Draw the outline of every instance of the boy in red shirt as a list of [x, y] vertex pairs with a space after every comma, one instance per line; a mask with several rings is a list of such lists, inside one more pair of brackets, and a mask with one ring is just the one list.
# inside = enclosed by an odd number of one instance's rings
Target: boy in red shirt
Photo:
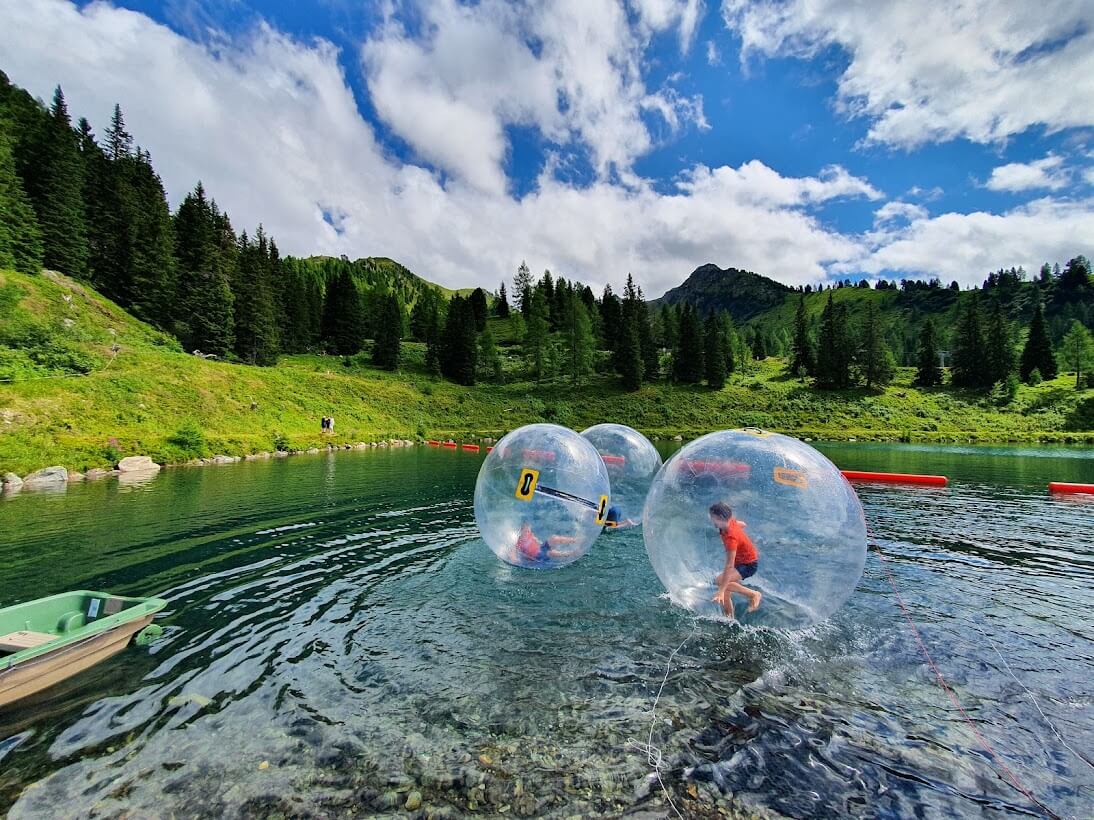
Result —
[[559, 547], [575, 543], [577, 539], [573, 537], [558, 535], [552, 535], [542, 541], [535, 536], [529, 523], [526, 519], [522, 524], [517, 539], [509, 553], [509, 560], [513, 563], [542, 563], [550, 559], [564, 559], [573, 555], [573, 551], [564, 550]]
[[724, 502], [716, 502], [709, 509], [711, 521], [718, 531], [726, 552], [725, 569], [715, 578], [718, 589], [712, 600], [721, 605], [725, 614], [731, 618], [735, 617], [731, 593], [741, 594], [749, 598], [750, 602], [747, 612], [754, 612], [762, 601], [762, 592], [744, 586], [741, 581], [754, 575], [758, 568], [759, 553], [744, 529], [744, 523], [733, 517], [732, 509]]

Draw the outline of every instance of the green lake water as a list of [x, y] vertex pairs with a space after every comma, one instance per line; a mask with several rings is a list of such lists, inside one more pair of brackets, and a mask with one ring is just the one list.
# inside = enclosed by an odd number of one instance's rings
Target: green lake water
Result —
[[[584, 559], [556, 573], [521, 570], [502, 565], [477, 537], [471, 505], [480, 455], [425, 448], [353, 452], [162, 472], [150, 481], [79, 483], [58, 494], [24, 493], [0, 500], [0, 607], [76, 587], [166, 597], [165, 636], [149, 648], [133, 648], [40, 696], [0, 711], [0, 810], [14, 817], [313, 816], [404, 814], [407, 800], [419, 816], [675, 816], [664, 794], [687, 817], [740, 810], [799, 817], [1042, 814], [1029, 795], [1060, 817], [1094, 817], [1094, 497], [1049, 496], [1048, 480], [1094, 482], [1094, 449], [818, 444], [841, 468], [946, 473], [952, 484], [944, 489], [857, 485], [870, 526], [887, 563], [872, 549], [859, 588], [836, 617], [812, 629], [791, 633], [695, 620], [666, 601], [636, 529], [603, 536]], [[886, 569], [969, 721], [941, 689], [895, 599]], [[651, 774], [650, 728], [665, 790]], [[654, 719], [649, 710], [665, 678]]]

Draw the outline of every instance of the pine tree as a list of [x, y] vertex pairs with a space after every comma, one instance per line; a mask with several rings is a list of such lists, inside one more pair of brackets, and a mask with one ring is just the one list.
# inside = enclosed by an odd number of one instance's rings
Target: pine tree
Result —
[[[1050, 380], [1055, 378], [1057, 374], [1056, 360], [1053, 352], [1051, 343], [1046, 330], [1042, 303], [1038, 299], [1032, 319], [1026, 343], [1021, 354], [1019, 373], [1022, 380], [1028, 383], [1033, 371], [1037, 370], [1042, 380]], [[1043, 270], [1048, 268], [1047, 263]]]
[[751, 347], [753, 358], [758, 361], [764, 360], [768, 357], [766, 341], [761, 328], [753, 328]]
[[1001, 301], [997, 299], [994, 302], [987, 326], [985, 345], [984, 378], [987, 385], [1005, 382], [1014, 373], [1016, 366], [1014, 346], [1009, 324], [1002, 309]]
[[549, 325], [546, 315], [547, 311], [542, 290], [536, 290], [528, 303], [528, 310], [526, 316], [526, 326], [523, 342], [523, 354], [528, 365], [531, 377], [538, 381], [543, 378], [547, 370], [547, 363], [549, 335]]
[[1084, 375], [1094, 369], [1094, 342], [1089, 331], [1077, 320], [1073, 320], [1069, 329], [1061, 342], [1060, 349], [1061, 358], [1067, 367], [1076, 373], [1076, 389], [1080, 389], [1084, 383]]
[[546, 268], [541, 278], [535, 289], [543, 295], [543, 303], [544, 315], [548, 322], [550, 331], [557, 330], [557, 321], [554, 316], [553, 312], [555, 293], [554, 281], [550, 271]]
[[932, 320], [928, 318], [922, 326], [919, 338], [919, 346], [917, 356], [917, 371], [915, 382], [918, 386], [931, 387], [942, 385], [943, 375], [939, 362], [939, 354], [934, 325]]
[[792, 345], [792, 354], [789, 371], [803, 379], [814, 374], [816, 367], [816, 358], [809, 330], [809, 325], [803, 292], [799, 297], [795, 317], [794, 335]]
[[373, 364], [381, 368], [393, 371], [399, 369], [400, 361], [404, 310], [397, 294], [392, 292], [382, 296], [377, 320], [372, 355]]
[[495, 312], [498, 317], [504, 319], [508, 318], [510, 313], [510, 307], [507, 298], [505, 283], [502, 281], [499, 291], [499, 295], [495, 303]]
[[475, 322], [476, 332], [480, 332], [485, 329], [488, 312], [488, 306], [485, 292], [481, 287], [477, 287], [470, 295], [470, 304]]
[[639, 339], [643, 363], [643, 379], [648, 382], [657, 379], [660, 374], [660, 351], [658, 347], [650, 310], [640, 288], [638, 288], [638, 299], [636, 305]]
[[480, 367], [485, 373], [487, 379], [497, 384], [504, 383], [503, 364], [489, 326], [479, 335], [479, 351], [478, 362]]
[[718, 317], [721, 327], [722, 338], [725, 367], [726, 378], [736, 370], [736, 355], [734, 349], [737, 338], [737, 335], [732, 318], [727, 312], [721, 312]]
[[617, 348], [614, 356], [616, 369], [622, 378], [623, 388], [629, 391], [636, 391], [641, 388], [643, 377], [643, 366], [641, 352], [641, 345], [636, 318], [632, 316], [628, 318], [624, 318], [617, 334]]
[[877, 306], [872, 299], [868, 304], [863, 324], [862, 341], [859, 358], [859, 365], [866, 388], [883, 387], [890, 383], [895, 373], [895, 363], [892, 353], [884, 341], [884, 334]]
[[34, 203], [38, 216], [44, 250], [43, 265], [73, 277], [84, 277], [87, 273], [88, 255], [87, 234], [84, 220], [82, 196], [82, 170], [76, 135], [72, 128], [62, 90], [59, 85], [55, 91], [43, 147], [40, 196]]
[[712, 390], [721, 390], [724, 386], [726, 378], [726, 365], [725, 340], [722, 323], [715, 314], [709, 314], [705, 322], [704, 351], [704, 359], [707, 383]]
[[673, 377], [676, 382], [687, 384], [699, 384], [704, 377], [703, 334], [702, 323], [695, 309], [689, 304], [684, 304], [680, 316], [678, 345], [673, 357]]
[[322, 337], [329, 351], [339, 355], [353, 355], [362, 349], [365, 336], [365, 323], [363, 306], [358, 289], [351, 272], [348, 267], [341, 270], [336, 277], [327, 283], [322, 321]]
[[15, 169], [15, 164], [7, 134], [7, 124], [0, 120], [0, 268], [11, 268], [26, 274], [37, 274], [42, 268], [42, 244], [36, 216]]
[[953, 350], [951, 370], [951, 381], [955, 386], [966, 387], [979, 387], [985, 385], [985, 345], [980, 307], [977, 295], [973, 294], [966, 302], [964, 311], [959, 318]]
[[114, 162], [131, 157], [133, 138], [126, 130], [123, 115], [119, 104], [116, 104], [112, 116], [111, 124], [106, 132], [107, 140], [106, 151], [107, 157]]
[[561, 317], [562, 332], [566, 342], [566, 371], [575, 384], [592, 371], [595, 351], [595, 341], [588, 313], [578, 294], [571, 291], [567, 292], [566, 300]]

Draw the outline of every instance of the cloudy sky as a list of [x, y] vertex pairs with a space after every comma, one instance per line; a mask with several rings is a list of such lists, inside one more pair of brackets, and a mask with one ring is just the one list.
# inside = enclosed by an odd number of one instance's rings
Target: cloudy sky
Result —
[[75, 116], [86, 115], [100, 134], [117, 100], [137, 141], [151, 152], [174, 206], [199, 177], [241, 229], [262, 222], [287, 254], [389, 255], [428, 278], [450, 286], [495, 286], [521, 263], [600, 285], [633, 274], [654, 297], [706, 262], [755, 270], [791, 284], [861, 276], [934, 276], [973, 284], [992, 269], [1094, 254], [1094, 5], [1087, 0], [874, 0], [542, 0], [535, 2], [424, 0], [278, 2], [184, 0], [76, 3], [53, 0], [0, 0], [0, 69], [44, 100], [60, 82]]

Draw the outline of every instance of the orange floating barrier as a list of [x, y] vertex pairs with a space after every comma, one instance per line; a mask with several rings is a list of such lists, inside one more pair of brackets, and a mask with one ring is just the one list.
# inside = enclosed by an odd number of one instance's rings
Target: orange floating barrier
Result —
[[440, 446], [441, 442], [438, 440], [427, 440], [427, 444], [430, 446], [434, 446], [435, 447]]
[[446, 441], [441, 445], [446, 448], [451, 448], [453, 449], [457, 447], [456, 442], [452, 441]]
[[948, 477], [937, 475], [910, 474], [881, 472], [874, 472], [846, 470], [840, 472], [849, 480], [891, 483], [900, 483], [931, 486], [946, 486], [948, 482]]
[[522, 456], [525, 461], [537, 460], [542, 461], [555, 461], [556, 455], [554, 451], [531, 449], [522, 449]]
[[624, 465], [626, 461], [625, 456], [607, 455], [602, 454], [601, 457], [605, 464], [614, 465]]
[[1057, 493], [1090, 494], [1094, 494], [1094, 484], [1073, 483], [1065, 482], [1050, 482], [1048, 486], [1050, 492]]
[[493, 451], [494, 447], [493, 446], [489, 446], [486, 448], [486, 452], [489, 453]]
[[478, 452], [480, 451], [480, 445], [464, 443], [462, 445], [462, 449], [467, 451]]

